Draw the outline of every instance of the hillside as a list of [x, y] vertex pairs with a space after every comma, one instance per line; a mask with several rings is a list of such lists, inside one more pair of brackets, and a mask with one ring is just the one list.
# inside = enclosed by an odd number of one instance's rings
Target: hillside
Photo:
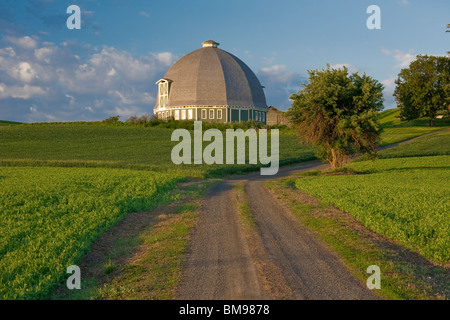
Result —
[[379, 116], [379, 121], [383, 129], [382, 138], [382, 146], [403, 141], [409, 139], [425, 134], [435, 132], [446, 128], [450, 128], [450, 119], [436, 119], [436, 124], [433, 128], [429, 126], [429, 119], [425, 118], [409, 121], [403, 121], [398, 118], [401, 109], [395, 108], [393, 109], [389, 109], [381, 112]]
[[[203, 177], [207, 175], [221, 175], [231, 173], [253, 171], [257, 170], [260, 166], [250, 165], [209, 165], [205, 164], [195, 165], [174, 165], [171, 160], [171, 151], [178, 141], [170, 141], [173, 129], [160, 127], [124, 126], [68, 123], [64, 124], [38, 124], [15, 126], [7, 126], [0, 128], [0, 165], [7, 166], [47, 166], [70, 167], [103, 167], [151, 170], [175, 173], [185, 176]], [[297, 137], [289, 131], [280, 131], [280, 164], [284, 164], [315, 159], [312, 147], [299, 145]], [[204, 142], [202, 146], [206, 147], [210, 143]]]
[[21, 124], [20, 122], [9, 121], [1, 120], [0, 121], [0, 126], [16, 125]]

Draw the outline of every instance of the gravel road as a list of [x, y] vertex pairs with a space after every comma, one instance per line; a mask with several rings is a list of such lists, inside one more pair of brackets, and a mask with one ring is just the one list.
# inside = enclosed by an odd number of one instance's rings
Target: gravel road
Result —
[[[378, 299], [365, 285], [353, 277], [336, 256], [306, 228], [301, 226], [288, 210], [281, 206], [270, 192], [263, 187], [267, 180], [309, 169], [320, 169], [325, 166], [318, 161], [298, 167], [282, 167], [276, 176], [261, 176], [257, 174], [242, 176], [223, 181], [213, 186], [203, 200], [198, 223], [191, 237], [187, 259], [177, 299], [193, 300], [248, 299], [274, 299], [267, 290], [262, 289], [261, 274], [257, 272], [254, 259], [249, 249], [253, 244], [247, 243], [243, 228], [239, 222], [234, 194], [234, 186], [238, 181], [244, 185], [244, 192], [256, 223], [265, 254], [277, 267], [278, 272], [277, 277], [282, 277], [289, 288], [289, 299], [334, 299], [338, 300], [359, 299]], [[263, 275], [270, 278], [273, 274]]]

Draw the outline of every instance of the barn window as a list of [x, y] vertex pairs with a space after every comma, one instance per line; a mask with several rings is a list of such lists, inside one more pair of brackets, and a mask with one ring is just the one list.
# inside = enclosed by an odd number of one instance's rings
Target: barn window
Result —
[[219, 109], [217, 111], [217, 119], [222, 119], [222, 111], [223, 110]]
[[214, 119], [214, 110], [212, 109], [210, 110], [209, 111], [209, 119]]
[[159, 107], [161, 108], [165, 108], [167, 104], [168, 100], [169, 88], [169, 81], [164, 79], [162, 79], [157, 82], [158, 86], [158, 99]]
[[182, 110], [181, 113], [181, 120], [186, 120], [186, 110]]
[[174, 117], [175, 120], [179, 120], [179, 110], [175, 110]]
[[190, 109], [188, 111], [188, 119], [191, 120], [192, 120], [193, 116], [193, 111], [194, 110]]
[[201, 112], [202, 119], [207, 119], [207, 110], [206, 109], [202, 109], [202, 114]]

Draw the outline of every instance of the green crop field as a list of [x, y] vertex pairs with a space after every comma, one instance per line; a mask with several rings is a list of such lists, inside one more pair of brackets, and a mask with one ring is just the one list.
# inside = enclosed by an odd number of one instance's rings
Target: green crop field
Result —
[[[417, 139], [408, 145], [400, 146], [381, 152], [379, 156], [393, 158], [373, 161], [363, 161], [351, 163], [348, 167], [360, 174], [344, 175], [329, 175], [306, 177], [296, 179], [295, 184], [298, 189], [317, 197], [323, 201], [349, 213], [369, 228], [378, 233], [386, 236], [438, 263], [446, 264], [450, 263], [450, 218], [448, 209], [450, 202], [449, 196], [450, 192], [450, 157], [448, 148], [450, 135], [446, 133]], [[427, 156], [431, 154], [445, 154], [447, 155]]]
[[[171, 149], [178, 143], [170, 141], [173, 129], [160, 127], [118, 126], [73, 123], [59, 124], [5, 125], [0, 127], [0, 235], [0, 299], [27, 299], [46, 298], [54, 286], [66, 278], [66, 267], [78, 262], [98, 236], [110, 228], [128, 213], [146, 210], [171, 199], [168, 193], [176, 187], [176, 182], [188, 176], [200, 177], [220, 175], [258, 169], [255, 165], [173, 165], [171, 159]], [[298, 145], [296, 137], [290, 133], [283, 133], [280, 138], [280, 163], [314, 159], [313, 148]]]
[[[103, 167], [154, 170], [161, 172], [169, 172], [187, 176], [203, 177], [207, 175], [220, 175], [242, 171], [257, 170], [258, 166], [246, 165], [174, 165], [171, 160], [171, 150], [179, 142], [172, 142], [170, 137], [174, 129], [131, 126], [105, 126], [82, 124], [39, 124], [33, 125], [5, 126], [0, 128], [0, 166], [49, 166], [72, 167]], [[314, 159], [314, 152], [312, 147], [298, 145], [298, 139], [293, 133], [280, 133], [280, 164], [284, 164]], [[207, 146], [210, 142], [204, 142], [203, 146]]]
[[0, 298], [5, 299], [45, 298], [51, 288], [66, 275], [66, 268], [76, 262], [85, 254], [96, 237], [108, 229], [130, 212], [150, 209], [162, 201], [169, 200], [169, 191], [174, 189], [180, 178], [169, 174], [121, 169], [87, 168], [0, 167], [0, 252]]

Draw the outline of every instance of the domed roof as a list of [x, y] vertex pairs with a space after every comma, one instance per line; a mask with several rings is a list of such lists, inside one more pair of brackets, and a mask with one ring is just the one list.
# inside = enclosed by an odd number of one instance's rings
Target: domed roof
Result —
[[220, 44], [211, 40], [202, 43], [203, 47], [188, 54], [183, 57], [174, 64], [165, 75], [164, 79], [170, 81], [170, 86], [167, 107], [186, 106], [237, 106], [248, 107], [267, 108], [266, 101], [262, 86], [253, 71], [243, 62], [235, 56], [216, 47]]

